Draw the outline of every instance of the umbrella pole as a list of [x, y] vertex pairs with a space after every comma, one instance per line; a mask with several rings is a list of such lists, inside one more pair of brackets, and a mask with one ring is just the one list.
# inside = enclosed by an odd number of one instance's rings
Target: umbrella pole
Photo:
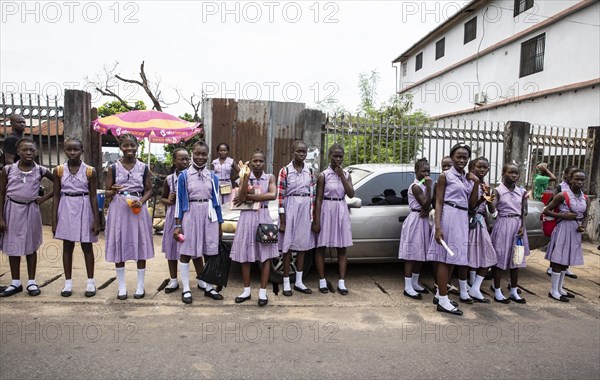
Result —
[[151, 149], [150, 150], [151, 146], [151, 143], [149, 138], [148, 140], [148, 146], [147, 163], [148, 167], [150, 168]]

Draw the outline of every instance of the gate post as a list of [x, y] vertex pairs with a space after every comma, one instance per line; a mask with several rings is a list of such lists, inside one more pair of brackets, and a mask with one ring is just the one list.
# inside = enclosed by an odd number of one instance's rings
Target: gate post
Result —
[[504, 131], [504, 164], [514, 161], [518, 165], [520, 177], [518, 185], [523, 186], [525, 185], [527, 169], [530, 163], [528, 158], [530, 130], [530, 123], [517, 121], [508, 121]]
[[600, 176], [600, 126], [587, 127], [588, 145], [586, 151], [585, 167], [583, 168], [588, 170], [587, 186], [588, 190], [587, 193], [591, 195], [600, 196], [600, 190], [599, 186]]
[[318, 149], [319, 158], [312, 164], [317, 166], [320, 171], [322, 159], [326, 154], [327, 147], [322, 147], [322, 127], [326, 120], [326, 116], [322, 111], [311, 109], [305, 109], [300, 113], [299, 120], [300, 125], [303, 125], [303, 132], [302, 139], [308, 146], [308, 148], [314, 149]]

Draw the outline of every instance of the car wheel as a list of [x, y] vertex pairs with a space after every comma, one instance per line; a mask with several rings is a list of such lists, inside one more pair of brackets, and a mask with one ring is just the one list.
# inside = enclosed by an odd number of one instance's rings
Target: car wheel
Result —
[[[271, 259], [271, 266], [269, 276], [269, 280], [274, 283], [283, 283], [283, 256], [281, 253], [278, 257]], [[304, 259], [303, 277], [310, 273], [314, 260], [314, 250], [309, 250], [311, 251], [306, 252]], [[296, 252], [292, 252], [292, 257], [290, 265], [290, 282], [293, 283], [295, 282], [296, 266]]]

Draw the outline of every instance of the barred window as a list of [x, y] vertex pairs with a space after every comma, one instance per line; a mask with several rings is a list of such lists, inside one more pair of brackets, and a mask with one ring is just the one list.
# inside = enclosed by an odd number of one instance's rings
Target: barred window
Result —
[[514, 17], [516, 17], [520, 14], [533, 7], [534, 3], [534, 0], [515, 0], [514, 3]]
[[437, 60], [445, 55], [445, 38], [443, 38], [437, 42], [436, 43], [436, 55], [435, 59]]
[[423, 51], [416, 56], [416, 62], [415, 71], [417, 71], [421, 69], [423, 65]]
[[401, 68], [402, 66], [402, 77], [405, 77], [407, 74], [407, 62], [403, 62]]
[[465, 23], [464, 26], [464, 44], [466, 44], [476, 38], [477, 30], [477, 17], [476, 17], [471, 20]]
[[544, 67], [545, 39], [545, 33], [544, 33], [522, 43], [521, 48], [520, 71], [520, 77], [524, 77], [535, 73], [543, 71]]

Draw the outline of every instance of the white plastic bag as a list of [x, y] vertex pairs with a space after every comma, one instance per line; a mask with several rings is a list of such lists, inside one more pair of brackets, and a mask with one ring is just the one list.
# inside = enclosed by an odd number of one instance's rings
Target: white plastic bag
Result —
[[513, 250], [513, 264], [517, 266], [519, 266], [523, 263], [524, 257], [524, 249], [523, 242], [521, 237], [517, 236], [515, 244]]

